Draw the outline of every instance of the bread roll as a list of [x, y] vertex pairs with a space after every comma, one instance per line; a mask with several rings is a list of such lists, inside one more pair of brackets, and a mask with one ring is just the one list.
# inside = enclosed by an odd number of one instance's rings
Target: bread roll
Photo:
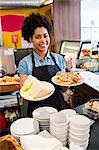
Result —
[[3, 78], [3, 82], [12, 82], [13, 81], [13, 77], [9, 76], [4, 76]]

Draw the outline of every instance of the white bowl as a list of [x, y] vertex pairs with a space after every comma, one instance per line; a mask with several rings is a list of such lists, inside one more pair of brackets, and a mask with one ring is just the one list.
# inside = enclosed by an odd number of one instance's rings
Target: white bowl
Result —
[[56, 133], [52, 131], [50, 131], [51, 135], [52, 135], [59, 138], [67, 138], [68, 136], [68, 134], [67, 133], [63, 134], [62, 133], [60, 134]]
[[82, 139], [86, 138], [89, 138], [90, 135], [89, 132], [87, 133], [80, 134], [76, 132], [71, 132], [70, 130], [69, 135], [73, 136], [77, 138], [84, 138]]
[[78, 144], [83, 145], [87, 143], [88, 143], [89, 139], [89, 138], [84, 139], [73, 137], [70, 135], [68, 139], [70, 143], [71, 142]]
[[69, 131], [70, 132], [74, 133], [75, 134], [81, 135], [84, 134], [88, 134], [90, 132], [90, 128], [77, 128], [73, 126], [70, 126]]
[[51, 123], [50, 124], [50, 129], [51, 129], [57, 132], [63, 132], [63, 133], [68, 131], [69, 129], [69, 128], [68, 124], [61, 127], [62, 126], [58, 125], [56, 127], [56, 123], [55, 125]]
[[63, 128], [50, 128], [50, 131], [56, 134], [67, 134], [68, 132], [68, 128], [64, 130]]
[[80, 144], [76, 142], [76, 143], [69, 140], [68, 142], [69, 146], [69, 149], [71, 144], [78, 145], [84, 150], [88, 150], [87, 149], [89, 142], [88, 141], [82, 144]]
[[35, 118], [43, 120], [49, 119], [51, 114], [58, 112], [57, 109], [56, 109], [52, 107], [44, 106], [46, 107], [40, 107], [36, 109], [32, 112], [33, 118], [35, 117]]
[[86, 134], [82, 136], [78, 135], [80, 136], [70, 133], [69, 132], [69, 137], [75, 138], [77, 140], [82, 141], [86, 140], [84, 141], [88, 140], [90, 135], [88, 134]]
[[64, 109], [59, 112], [63, 112], [66, 116], [68, 116], [69, 119], [74, 115], [76, 114], [76, 111], [72, 109]]
[[66, 125], [68, 125], [69, 121], [68, 117], [63, 113], [62, 112], [58, 112], [53, 114], [50, 116], [50, 124], [53, 124], [54, 126], [58, 126], [62, 127]]
[[90, 127], [90, 119], [87, 117], [83, 115], [73, 115], [70, 119], [70, 125], [74, 126], [72, 127], [81, 128], [86, 128]]

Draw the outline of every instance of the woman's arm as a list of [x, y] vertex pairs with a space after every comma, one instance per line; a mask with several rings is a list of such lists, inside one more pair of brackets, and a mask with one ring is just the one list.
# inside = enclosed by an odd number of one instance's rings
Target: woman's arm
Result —
[[20, 89], [27, 78], [29, 76], [25, 74], [24, 74], [20, 74], [19, 77], [20, 75]]

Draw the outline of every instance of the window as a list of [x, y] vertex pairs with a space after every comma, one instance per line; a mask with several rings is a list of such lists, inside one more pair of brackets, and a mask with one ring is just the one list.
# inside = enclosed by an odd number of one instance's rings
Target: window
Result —
[[81, 0], [81, 40], [88, 40], [95, 41], [99, 42], [99, 0]]

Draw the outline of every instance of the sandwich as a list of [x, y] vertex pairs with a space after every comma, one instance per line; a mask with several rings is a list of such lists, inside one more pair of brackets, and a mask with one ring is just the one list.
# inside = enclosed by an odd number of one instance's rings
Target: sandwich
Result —
[[27, 79], [25, 81], [21, 89], [21, 92], [23, 96], [27, 98], [27, 96], [29, 100], [29, 98], [32, 99], [36, 99], [46, 96], [52, 92], [52, 87], [50, 86], [47, 85], [49, 84], [45, 84], [47, 83], [39, 80], [35, 77], [31, 75], [29, 75]]
[[75, 72], [64, 72], [58, 71], [60, 72], [57, 72], [56, 76], [56, 80], [58, 83], [65, 84], [72, 84], [79, 83], [81, 81], [81, 77], [79, 73], [77, 72], [73, 73]]

